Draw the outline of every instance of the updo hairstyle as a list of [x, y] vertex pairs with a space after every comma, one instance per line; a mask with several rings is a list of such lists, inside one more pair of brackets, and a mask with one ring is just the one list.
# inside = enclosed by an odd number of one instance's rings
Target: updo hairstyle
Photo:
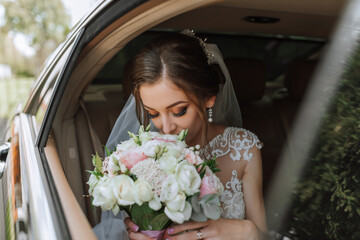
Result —
[[224, 83], [225, 79], [221, 71], [219, 66], [214, 64], [210, 65], [208, 63], [207, 57], [197, 38], [188, 36], [180, 33], [172, 33], [156, 38], [148, 44], [135, 56], [130, 65], [129, 76], [132, 86], [132, 91], [136, 100], [136, 109], [138, 118], [143, 125], [147, 126], [149, 123], [149, 117], [142, 104], [139, 89], [144, 84], [153, 84], [160, 80], [164, 72], [170, 81], [182, 90], [195, 105], [204, 124], [202, 129], [203, 135], [207, 132], [206, 108], [205, 103], [211, 97], [217, 95], [220, 85]]

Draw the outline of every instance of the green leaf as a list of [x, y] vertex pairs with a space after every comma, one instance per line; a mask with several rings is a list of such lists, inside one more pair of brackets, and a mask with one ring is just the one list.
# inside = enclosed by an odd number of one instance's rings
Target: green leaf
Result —
[[145, 131], [145, 130], [143, 125], [141, 125], [138, 132], [139, 135]]
[[94, 174], [95, 175], [96, 174], [95, 171], [86, 170], [86, 172], [91, 173], [89, 174]]
[[182, 130], [178, 136], [177, 139], [180, 141], [184, 141], [188, 133], [188, 129], [184, 130]]
[[99, 172], [103, 173], [101, 172], [103, 172], [102, 169], [102, 160], [98, 154], [97, 151], [95, 155], [93, 155], [92, 160], [92, 162], [94, 166], [98, 171]]
[[171, 223], [171, 221], [166, 215], [164, 212], [164, 208], [161, 209], [157, 211], [152, 210], [149, 206], [148, 203], [145, 203], [140, 206], [136, 204], [132, 205], [131, 212], [130, 210], [130, 215], [133, 221], [139, 226], [140, 230], [162, 230]]
[[109, 150], [106, 146], [103, 146], [105, 149], [107, 156], [110, 156], [111, 154], [111, 152]]

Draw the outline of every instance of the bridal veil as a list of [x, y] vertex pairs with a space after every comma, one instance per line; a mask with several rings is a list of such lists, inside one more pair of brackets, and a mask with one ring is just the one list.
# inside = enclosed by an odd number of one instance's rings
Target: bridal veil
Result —
[[[226, 66], [222, 55], [216, 44], [210, 44], [202, 42], [202, 47], [206, 47], [207, 54], [211, 54], [211, 58], [208, 58], [210, 64], [218, 64], [225, 78], [225, 83], [220, 86], [213, 108], [213, 122], [221, 125], [237, 127], [242, 127], [242, 122], [240, 109], [233, 87], [230, 75]], [[137, 117], [135, 98], [132, 94], [127, 101], [114, 126], [107, 141], [106, 146], [109, 149], [113, 149], [122, 141], [129, 139], [128, 131], [134, 133], [138, 132], [140, 126], [140, 122]], [[125, 212], [121, 212], [115, 217], [111, 211], [102, 212], [101, 222], [93, 229], [99, 239], [121, 239], [126, 240], [128, 237], [123, 220], [125, 216]], [[158, 131], [152, 123], [151, 130], [154, 131]]]

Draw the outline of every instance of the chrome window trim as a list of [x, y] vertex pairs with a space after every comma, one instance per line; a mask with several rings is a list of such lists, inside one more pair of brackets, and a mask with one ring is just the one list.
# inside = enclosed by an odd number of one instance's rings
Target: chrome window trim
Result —
[[66, 223], [64, 215], [62, 214], [62, 207], [56, 193], [52, 191], [51, 181], [49, 181], [49, 174], [46, 173], [46, 168], [41, 160], [39, 149], [35, 145], [35, 130], [32, 116], [22, 113], [18, 116], [20, 117], [19, 132], [19, 145], [21, 170], [22, 196], [22, 207], [28, 215], [27, 219], [29, 239], [71, 239]]

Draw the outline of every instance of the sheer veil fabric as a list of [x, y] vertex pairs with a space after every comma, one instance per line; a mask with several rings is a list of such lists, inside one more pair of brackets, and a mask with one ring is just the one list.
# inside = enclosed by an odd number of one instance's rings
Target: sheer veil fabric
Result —
[[[221, 86], [216, 98], [215, 104], [213, 108], [213, 122], [225, 126], [242, 127], [242, 121], [240, 109], [233, 87], [230, 75], [223, 59], [221, 52], [215, 44], [206, 44], [208, 51], [213, 54], [214, 58], [212, 62], [219, 65], [225, 77], [225, 83]], [[133, 95], [131, 95], [128, 100], [118, 118], [111, 132], [106, 145], [107, 149], [113, 149], [119, 142], [129, 139], [128, 131], [136, 133], [141, 125], [138, 119], [137, 120], [135, 99]], [[158, 131], [152, 123], [151, 125], [153, 131]]]
[[[213, 57], [210, 64], [218, 64], [225, 78], [225, 83], [220, 86], [213, 109], [213, 122], [219, 124], [226, 126], [238, 127], [242, 127], [242, 122], [240, 108], [233, 87], [230, 75], [224, 61], [221, 53], [216, 44], [209, 44], [205, 43], [208, 53], [211, 53]], [[114, 149], [119, 142], [129, 139], [128, 131], [137, 133], [140, 126], [140, 122], [137, 118], [135, 99], [133, 95], [131, 95], [128, 100], [118, 118], [111, 132], [106, 145], [107, 149]], [[111, 211], [102, 212], [101, 222], [98, 225], [94, 227], [94, 231], [99, 239], [129, 239], [123, 220], [126, 216], [125, 212], [121, 212], [115, 217]], [[154, 131], [158, 131], [152, 123], [151, 130]]]

